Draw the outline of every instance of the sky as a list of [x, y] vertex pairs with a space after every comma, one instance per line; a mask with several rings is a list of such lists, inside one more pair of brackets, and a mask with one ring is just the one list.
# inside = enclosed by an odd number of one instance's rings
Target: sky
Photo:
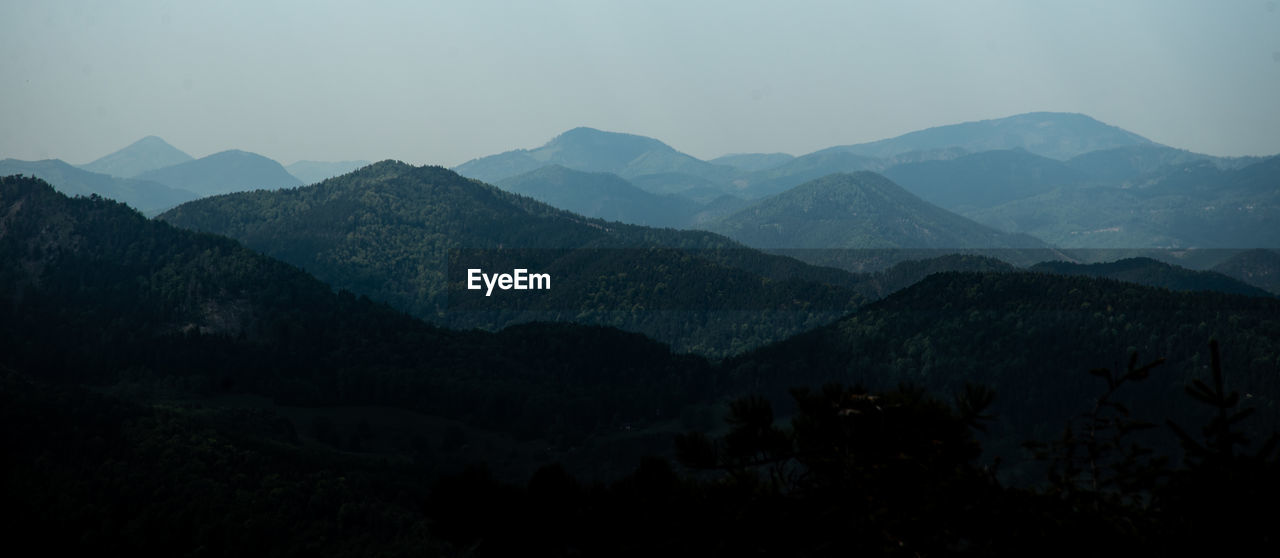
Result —
[[1280, 154], [1280, 6], [1272, 0], [850, 1], [455, 1], [351, 2], [234, 0], [216, 2], [0, 0], [0, 158], [59, 158], [80, 165], [153, 134], [198, 158], [230, 148], [256, 152], [287, 164], [300, 160], [397, 159], [412, 163], [454, 166], [476, 157], [538, 145], [577, 125], [650, 136], [701, 159], [742, 152], [806, 153], [826, 147], [877, 140], [928, 127], [1037, 111], [1080, 112], [1170, 146], [1221, 156]]

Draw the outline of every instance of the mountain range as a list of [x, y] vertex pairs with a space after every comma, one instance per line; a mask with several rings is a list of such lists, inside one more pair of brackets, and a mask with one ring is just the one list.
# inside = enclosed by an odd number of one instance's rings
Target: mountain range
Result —
[[[640, 331], [685, 351], [724, 354], [772, 340], [834, 318], [854, 308], [864, 297], [852, 288], [858, 278], [836, 270], [815, 268], [788, 258], [758, 253], [723, 237], [705, 232], [647, 228], [585, 218], [436, 167], [416, 167], [393, 161], [384, 161], [311, 186], [279, 191], [244, 192], [187, 203], [162, 214], [159, 218], [181, 227], [230, 236], [255, 249], [306, 269], [330, 284], [383, 301], [419, 317], [457, 327], [494, 327], [535, 319], [567, 319]], [[449, 260], [464, 253], [552, 271], [555, 283], [537, 314], [512, 307], [487, 307], [491, 313], [445, 312], [463, 292], [449, 293]], [[720, 311], [749, 311], [762, 318], [746, 326], [714, 317]]]
[[132, 178], [124, 178], [93, 172], [75, 167], [60, 160], [26, 161], [7, 159], [0, 161], [0, 176], [22, 174], [39, 178], [56, 186], [59, 191], [72, 196], [85, 196], [96, 195], [124, 202], [148, 215], [152, 215], [181, 203], [199, 198], [197, 193], [148, 180]]
[[190, 190], [204, 196], [216, 195], [245, 190], [286, 188], [303, 185], [299, 179], [291, 175], [277, 162], [257, 154], [238, 150], [228, 150], [183, 163], [152, 170], [139, 174], [139, 178]]

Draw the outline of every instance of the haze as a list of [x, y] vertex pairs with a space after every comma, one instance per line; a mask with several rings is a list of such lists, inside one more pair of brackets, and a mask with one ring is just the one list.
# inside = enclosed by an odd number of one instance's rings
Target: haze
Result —
[[700, 158], [735, 152], [807, 152], [827, 146], [875, 140], [931, 126], [1037, 111], [1079, 112], [1175, 147], [1216, 155], [1260, 155], [1280, 152], [1280, 10], [1274, 1], [1181, 2], [1163, 1], [1121, 2], [696, 2], [386, 2], [359, 8], [312, 2], [0, 2], [0, 80], [7, 86], [0, 107], [0, 158], [58, 158], [82, 164], [154, 133], [196, 157], [236, 147], [283, 161], [399, 158], [409, 163], [456, 165], [475, 157], [541, 143], [569, 128], [587, 126], [655, 137]]

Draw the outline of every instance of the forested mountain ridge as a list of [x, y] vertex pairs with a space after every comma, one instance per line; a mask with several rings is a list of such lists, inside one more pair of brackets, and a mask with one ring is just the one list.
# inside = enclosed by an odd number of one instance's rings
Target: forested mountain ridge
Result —
[[[527, 259], [564, 271], [550, 295], [559, 298], [556, 308], [574, 310], [540, 318], [582, 320], [644, 332], [681, 349], [723, 354], [779, 338], [844, 314], [864, 299], [849, 287], [858, 280], [847, 273], [809, 266], [788, 258], [757, 253], [723, 237], [705, 232], [652, 229], [586, 218], [463, 177], [440, 167], [413, 167], [399, 162], [385, 161], [312, 186], [274, 192], [258, 191], [209, 198], [173, 209], [159, 218], [183, 227], [230, 236], [255, 249], [307, 269], [327, 283], [387, 302], [414, 315], [460, 327], [493, 327], [529, 319], [508, 315], [496, 322], [452, 321], [490, 318], [448, 312], [446, 262], [461, 249], [547, 250], [543, 252], [523, 252]], [[645, 308], [670, 308], [671, 293], [706, 292], [691, 317], [647, 315]], [[713, 319], [705, 310], [742, 310], [739, 300], [752, 301], [749, 308], [781, 310], [776, 316], [746, 324]], [[555, 250], [597, 249], [591, 266], [570, 266]], [[745, 291], [723, 289], [729, 284], [742, 286]]]
[[[382, 405], [471, 420], [472, 424], [525, 436], [547, 436], [559, 431], [579, 436], [618, 421], [644, 422], [676, 413], [681, 405], [706, 396], [711, 374], [703, 359], [673, 355], [668, 347], [638, 335], [607, 328], [557, 324], [511, 328], [499, 333], [445, 331], [346, 291], [337, 293], [299, 268], [254, 252], [228, 238], [184, 230], [146, 218], [118, 203], [100, 199], [67, 198], [35, 178], [0, 178], [0, 328], [10, 347], [0, 364], [44, 381], [105, 385], [136, 384], [151, 390], [160, 386], [186, 397], [250, 392], [301, 405]], [[580, 419], [562, 429], [548, 425], [566, 413]], [[502, 403], [515, 392], [531, 398], [527, 404]], [[633, 401], [613, 400], [605, 391]]]
[[[1234, 458], [1217, 452], [1205, 407], [1190, 409], [1182, 386], [1225, 370], [1231, 396], [1261, 411], [1224, 433], [1258, 440], [1256, 420], [1275, 419], [1278, 300], [1206, 293], [1178, 293], [1095, 278], [1012, 272], [938, 274], [827, 327], [713, 365], [625, 331], [567, 324], [531, 324], [494, 333], [442, 331], [376, 303], [332, 290], [299, 269], [263, 256], [225, 238], [177, 229], [105, 199], [65, 197], [35, 178], [0, 177], [0, 333], [8, 342], [0, 361], [0, 439], [10, 451], [0, 463], [5, 494], [26, 513], [5, 524], [12, 541], [38, 541], [68, 553], [109, 546], [140, 555], [265, 552], [339, 554], [507, 554], [511, 532], [521, 534], [519, 546], [553, 554], [566, 549], [613, 555], [695, 548], [871, 552], [906, 548], [939, 554], [979, 545], [984, 554], [1026, 555], [1052, 540], [1060, 548], [1150, 549], [1151, 540], [1249, 550], [1266, 539], [1266, 517], [1222, 503], [1276, 493], [1275, 460], [1247, 445]], [[1036, 490], [1003, 483], [996, 474], [1030, 483], [1017, 442], [1056, 439], [1070, 416], [1098, 408], [1107, 365], [1123, 374], [1127, 351], [1169, 360], [1153, 369], [1129, 367], [1129, 380], [1151, 376], [1115, 398], [1139, 417], [1171, 418], [1211, 447], [1206, 457], [1188, 450], [1187, 466], [1152, 469], [1168, 482], [1138, 481], [1110, 491], [1088, 483], [1135, 482], [1119, 449], [1087, 454], [1099, 468], [1074, 471]], [[585, 484], [563, 467], [550, 465], [501, 485], [485, 468], [471, 468], [431, 486], [449, 452], [485, 443], [474, 427], [509, 432], [539, 449], [490, 452], [488, 466], [527, 471], [554, 459], [573, 460], [612, 436], [626, 443], [592, 454], [613, 459], [610, 480], [639, 463], [636, 472], [609, 484]], [[361, 417], [373, 409], [410, 410], [457, 418], [466, 430], [409, 434]], [[763, 395], [731, 402], [725, 436], [657, 437], [655, 424], [707, 425], [724, 397]], [[1096, 446], [1083, 435], [1047, 452], [1055, 467]], [[266, 394], [278, 407], [238, 407], [226, 401]], [[637, 452], [674, 453], [683, 465], [635, 458]], [[977, 260], [942, 264], [1002, 268], [998, 262]], [[1219, 338], [1222, 363], [1202, 342]], [[1100, 429], [1098, 444], [1127, 441]], [[829, 382], [864, 383], [871, 392]]]
[[118, 177], [77, 168], [60, 160], [26, 161], [6, 159], [0, 162], [0, 176], [23, 174], [40, 178], [48, 182], [60, 191], [68, 195], [97, 195], [123, 202], [149, 215], [168, 209], [181, 203], [199, 198], [195, 192], [168, 186], [157, 182], [139, 179]]
[[[1035, 439], [1046, 441], [1059, 432], [1038, 430], [1034, 425], [1061, 424], [1087, 409], [1098, 388], [1097, 379], [1084, 372], [1102, 366], [1122, 370], [1124, 359], [1134, 352], [1144, 362], [1166, 359], [1147, 382], [1124, 391], [1121, 401], [1139, 418], [1197, 423], [1208, 419], [1207, 409], [1184, 406], [1183, 386], [1204, 375], [1209, 361], [1209, 340], [1215, 339], [1223, 346], [1222, 367], [1232, 371], [1231, 388], [1249, 394], [1251, 406], [1259, 408], [1250, 430], [1264, 435], [1280, 427], [1279, 339], [1272, 334], [1280, 324], [1280, 299], [1206, 292], [1179, 292], [1098, 278], [1030, 273], [946, 273], [936, 273], [832, 324], [724, 361], [724, 373], [740, 393], [769, 393], [776, 403], [786, 403], [785, 386], [839, 382], [878, 390], [906, 383], [940, 394], [961, 392], [966, 382], [989, 386], [997, 395], [991, 411], [1001, 417], [987, 444], [997, 454], [1016, 461], [1020, 442]], [[1172, 451], [1177, 441], [1166, 436], [1164, 450]]]
[[1208, 291], [1266, 297], [1272, 295], [1266, 290], [1246, 283], [1216, 271], [1195, 271], [1148, 258], [1125, 258], [1114, 262], [1090, 264], [1078, 264], [1059, 261], [1043, 262], [1030, 267], [1029, 271], [1050, 273], [1062, 275], [1082, 275], [1106, 278], [1181, 291]]

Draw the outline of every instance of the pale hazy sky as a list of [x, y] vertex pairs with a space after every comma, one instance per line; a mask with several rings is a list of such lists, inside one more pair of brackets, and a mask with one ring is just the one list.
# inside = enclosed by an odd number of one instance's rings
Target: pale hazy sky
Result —
[[287, 164], [297, 160], [387, 159], [452, 166], [478, 156], [540, 144], [568, 128], [583, 126], [653, 136], [700, 158], [734, 152], [807, 152], [829, 146], [874, 140], [921, 128], [1040, 110], [1084, 113], [1166, 144], [1217, 155], [1280, 154], [1280, 7], [1271, 0], [1017, 1], [750, 2], [638, 1], [271, 2], [267, 1], [180, 2], [0, 0], [0, 158], [58, 158], [82, 164], [148, 135], [158, 135], [197, 158], [232, 147], [257, 152]]

